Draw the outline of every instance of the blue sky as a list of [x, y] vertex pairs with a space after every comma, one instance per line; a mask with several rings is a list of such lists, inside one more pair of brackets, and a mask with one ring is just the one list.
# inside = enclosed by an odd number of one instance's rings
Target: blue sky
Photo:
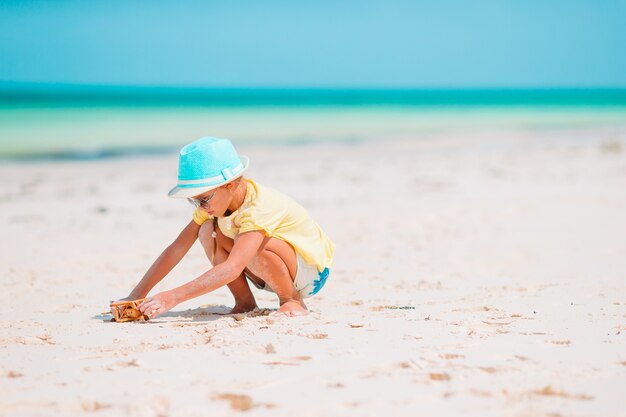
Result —
[[559, 0], [391, 1], [215, 1], [112, 1], [0, 1], [0, 81], [93, 84], [219, 87], [412, 87], [416, 88], [545, 87], [626, 87], [626, 0], [564, 1]]

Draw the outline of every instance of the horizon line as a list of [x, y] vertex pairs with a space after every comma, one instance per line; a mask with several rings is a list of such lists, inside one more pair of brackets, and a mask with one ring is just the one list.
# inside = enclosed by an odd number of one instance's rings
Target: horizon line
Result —
[[560, 91], [601, 90], [608, 90], [615, 91], [626, 90], [626, 85], [620, 86], [585, 85], [529, 85], [525, 86], [513, 85], [485, 86], [458, 86], [450, 85], [428, 86], [411, 85], [403, 86], [367, 85], [357, 86], [325, 85], [211, 85], [184, 85], [162, 84], [128, 84], [51, 82], [0, 80], [0, 91], [7, 89], [33, 88], [52, 89], [92, 89], [96, 90], [105, 89], [144, 90], [199, 91], [234, 91], [243, 90], [266, 91], [326, 91], [331, 92], [336, 91], [340, 92], [363, 91], [381, 92], [420, 91], [546, 91], [555, 90]]

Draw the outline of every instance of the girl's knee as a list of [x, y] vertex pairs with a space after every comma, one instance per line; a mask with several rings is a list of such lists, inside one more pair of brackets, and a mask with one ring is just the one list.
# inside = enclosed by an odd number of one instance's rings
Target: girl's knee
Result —
[[214, 229], [214, 225], [212, 221], [207, 221], [202, 224], [198, 233], [198, 238], [200, 242], [204, 249], [205, 253], [209, 259], [212, 265], [214, 266], [218, 263], [220, 263], [218, 254], [220, 248], [216, 238], [216, 234]]
[[213, 266], [223, 262], [227, 259], [230, 252], [233, 246], [233, 240], [224, 235], [219, 228], [215, 225], [213, 221], [207, 221], [202, 224], [198, 233], [198, 237], [203, 247], [208, 258]]
[[252, 260], [248, 263], [247, 268], [267, 282], [279, 277], [283, 277], [290, 278], [289, 270], [282, 258], [270, 250], [262, 250], [252, 258]]
[[213, 236], [214, 229], [212, 221], [207, 221], [202, 224], [198, 233], [198, 237], [202, 245], [206, 248], [207, 245], [212, 245], [214, 242], [214, 234]]

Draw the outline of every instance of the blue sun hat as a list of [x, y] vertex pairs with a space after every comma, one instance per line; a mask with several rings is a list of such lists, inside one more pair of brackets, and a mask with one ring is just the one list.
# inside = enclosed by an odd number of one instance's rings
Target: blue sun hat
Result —
[[239, 156], [230, 140], [221, 138], [209, 137], [203, 137], [183, 147], [179, 153], [178, 185], [169, 191], [168, 196], [175, 198], [187, 198], [196, 196], [210, 190], [221, 186], [241, 176], [249, 165], [249, 158], [245, 156]]

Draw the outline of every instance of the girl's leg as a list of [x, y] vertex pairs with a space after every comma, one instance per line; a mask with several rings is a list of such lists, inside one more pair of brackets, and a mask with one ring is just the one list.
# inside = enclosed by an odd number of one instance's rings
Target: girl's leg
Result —
[[[297, 260], [295, 250], [287, 242], [274, 238], [265, 238], [257, 254], [245, 269], [246, 274], [259, 285], [266, 283], [278, 295], [280, 306], [279, 311], [289, 316], [307, 314], [308, 312], [302, 298], [293, 285], [297, 267]], [[216, 242], [214, 265], [224, 262], [227, 258], [234, 244], [234, 240], [227, 237], [217, 228], [216, 233], [216, 239], [212, 238], [213, 226], [212, 222], [205, 222], [200, 229], [199, 238], [210, 260], [212, 256], [214, 241]], [[243, 273], [228, 286], [235, 299], [236, 304], [231, 313], [250, 311], [257, 307], [256, 302], [245, 277]]]
[[293, 316], [307, 314], [308, 311], [301, 296], [294, 286], [294, 280], [296, 275], [297, 263], [296, 253], [292, 246], [286, 242], [275, 238], [266, 238], [260, 248], [257, 254], [248, 265], [245, 270], [248, 275], [256, 282], [263, 281], [272, 288], [279, 298], [280, 307], [278, 311], [283, 313], [288, 316]]
[[[212, 222], [208, 221], [201, 226], [198, 237], [207, 255], [213, 266], [226, 261], [234, 243], [233, 240], [225, 236], [218, 230], [216, 239], [212, 238], [213, 226]], [[241, 313], [253, 310], [258, 307], [245, 277], [243, 273], [227, 286], [235, 298], [235, 306], [231, 309], [230, 314]], [[214, 255], [214, 259], [210, 259]]]

